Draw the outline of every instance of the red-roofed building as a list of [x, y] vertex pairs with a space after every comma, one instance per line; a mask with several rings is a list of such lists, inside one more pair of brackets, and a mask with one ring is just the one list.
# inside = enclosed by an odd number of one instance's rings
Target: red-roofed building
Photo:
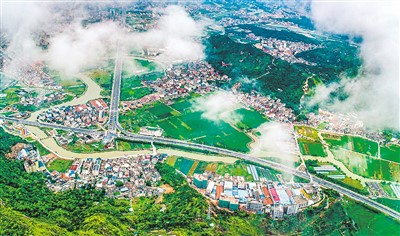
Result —
[[275, 188], [271, 188], [270, 191], [271, 194], [274, 202], [279, 202], [280, 200], [280, 199]]
[[108, 108], [107, 104], [102, 100], [104, 99], [98, 99], [98, 100], [103, 108], [106, 109]]
[[219, 199], [221, 195], [221, 194], [223, 191], [223, 186], [221, 185], [217, 185], [216, 188], [216, 199]]

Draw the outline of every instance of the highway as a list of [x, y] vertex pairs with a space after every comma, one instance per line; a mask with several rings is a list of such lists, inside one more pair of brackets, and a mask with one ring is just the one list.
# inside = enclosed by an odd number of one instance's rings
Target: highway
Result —
[[[294, 168], [285, 165], [260, 158], [253, 157], [246, 154], [241, 153], [221, 148], [174, 139], [161, 137], [155, 137], [130, 133], [122, 130], [122, 134], [117, 135], [121, 139], [131, 141], [151, 143], [181, 147], [190, 148], [190, 149], [206, 151], [233, 157], [256, 163], [281, 171], [286, 172], [305, 179], [310, 180], [311, 176], [306, 173], [299, 171]], [[365, 196], [361, 195], [350, 190], [325, 180], [315, 176], [312, 176], [312, 181], [326, 188], [329, 188], [374, 208], [396, 219], [400, 219], [400, 213], [374, 201]], [[6, 117], [0, 117], [1, 119], [26, 125], [48, 128], [67, 130], [80, 133], [91, 134], [100, 134], [100, 131], [68, 127], [61, 125], [28, 121], [21, 119]], [[118, 122], [114, 124], [120, 129]]]
[[108, 124], [109, 128], [109, 131], [114, 134], [116, 133], [118, 120], [118, 111], [120, 96], [121, 81], [122, 73], [122, 60], [119, 55], [119, 53], [117, 53], [117, 57], [115, 61], [114, 75], [113, 82], [111, 98], [110, 105], [110, 115]]

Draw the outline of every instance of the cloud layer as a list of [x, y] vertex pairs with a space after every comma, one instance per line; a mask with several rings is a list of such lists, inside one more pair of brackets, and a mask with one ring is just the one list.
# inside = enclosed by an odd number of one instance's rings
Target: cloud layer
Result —
[[230, 123], [236, 123], [240, 121], [242, 117], [233, 111], [242, 107], [235, 97], [231, 92], [223, 91], [221, 90], [207, 96], [200, 97], [194, 100], [192, 107], [193, 111], [198, 111], [202, 112], [202, 118], [210, 120], [216, 123], [223, 121]]
[[[39, 60], [45, 61], [51, 69], [55, 69], [68, 76], [74, 75], [89, 67], [96, 66], [105, 62], [107, 57], [112, 57], [116, 56], [117, 40], [123, 53], [129, 53], [133, 48], [139, 51], [145, 48], [162, 49], [163, 53], [157, 58], [167, 63], [198, 60], [204, 58], [203, 46], [200, 40], [206, 25], [205, 21], [195, 21], [181, 6], [169, 6], [162, 10], [161, 15], [154, 28], [142, 33], [134, 32], [130, 33], [117, 22], [109, 21], [104, 21], [83, 27], [80, 22], [85, 15], [83, 8], [71, 3], [63, 5], [56, 3], [51, 4], [33, 3], [8, 3], [3, 5], [3, 10], [6, 14], [2, 18], [3, 30], [8, 33], [11, 42], [7, 51], [15, 60], [8, 64], [4, 70], [10, 70], [28, 65]], [[50, 33], [49, 48], [45, 51], [38, 47], [33, 39], [33, 35], [43, 31]], [[61, 13], [67, 11], [66, 15]]]
[[[363, 67], [358, 76], [352, 79], [348, 78], [344, 78], [338, 83], [317, 87], [316, 94], [309, 102], [310, 105], [319, 104], [328, 109], [343, 113], [350, 113], [354, 112], [369, 128], [390, 128], [399, 129], [399, 36], [399, 20], [397, 10], [393, 3], [385, 2], [370, 2], [366, 3], [358, 2], [319, 2], [311, 3], [311, 16], [316, 25], [317, 29], [324, 31], [355, 36], [361, 36], [363, 40], [360, 47], [360, 55], [363, 60]], [[343, 101], [336, 99], [332, 101], [330, 93], [340, 88], [349, 96]]]

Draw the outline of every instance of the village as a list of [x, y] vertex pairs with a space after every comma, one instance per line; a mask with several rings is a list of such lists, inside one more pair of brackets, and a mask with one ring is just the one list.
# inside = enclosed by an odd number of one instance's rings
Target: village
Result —
[[303, 64], [315, 66], [316, 63], [306, 61], [302, 58], [298, 58], [294, 55], [303, 52], [323, 47], [317, 45], [309, 44], [302, 42], [294, 42], [285, 40], [281, 40], [274, 38], [269, 38], [267, 39], [262, 37], [256, 36], [251, 32], [247, 37], [253, 40], [258, 40], [261, 42], [256, 44], [255, 43], [255, 47], [262, 50], [263, 52], [267, 53], [276, 58], [286, 61], [290, 63], [303, 63]]
[[[115, 198], [129, 198], [158, 196], [165, 192], [165, 188], [157, 187], [161, 177], [155, 167], [157, 163], [165, 161], [167, 154], [147, 155], [133, 155], [117, 158], [107, 159], [97, 158], [75, 159], [65, 173], [54, 170], [50, 171], [46, 168], [57, 158], [53, 155], [41, 156], [36, 148], [31, 144], [19, 144], [14, 146], [11, 153], [6, 157], [24, 162], [24, 167], [27, 172], [42, 172], [47, 178], [47, 187], [56, 192], [91, 186], [99, 190], [103, 190], [108, 197]], [[320, 201], [322, 197], [319, 187], [315, 184], [303, 183], [285, 182], [280, 175], [276, 176], [266, 169], [248, 164], [247, 171], [253, 175], [254, 181], [249, 182], [242, 176], [220, 175], [210, 172], [206, 172], [202, 174], [196, 174], [187, 178], [192, 187], [209, 199], [212, 203], [221, 208], [231, 211], [241, 210], [256, 213], [268, 213], [274, 218], [281, 218], [287, 215], [294, 215], [303, 209]], [[257, 172], [256, 168], [262, 168], [261, 172]], [[263, 173], [260, 177], [258, 173]]]
[[98, 124], [103, 124], [106, 120], [107, 113], [108, 109], [108, 105], [104, 101], [103, 99], [96, 99], [90, 101], [86, 104], [82, 104], [74, 106], [65, 106], [49, 108], [47, 111], [39, 115], [38, 120], [42, 122], [62, 124], [63, 125], [76, 128], [88, 128], [94, 126]]

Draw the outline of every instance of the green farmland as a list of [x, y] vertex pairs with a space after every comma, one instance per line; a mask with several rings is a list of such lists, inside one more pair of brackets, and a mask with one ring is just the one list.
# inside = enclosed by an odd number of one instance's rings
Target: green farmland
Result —
[[395, 200], [395, 199], [382, 198], [378, 198], [377, 200], [376, 198], [376, 201], [395, 210], [399, 212], [400, 212], [400, 201], [399, 199]]
[[134, 64], [138, 67], [136, 72], [131, 71], [127, 72], [128, 68], [125, 66], [122, 76], [121, 92], [120, 97], [121, 101], [127, 101], [132, 100], [139, 99], [151, 93], [151, 89], [142, 85], [142, 81], [154, 80], [150, 77], [139, 74], [147, 74], [151, 71], [156, 71], [153, 73], [160, 73], [162, 68], [155, 63], [150, 61], [144, 60], [134, 59]]
[[237, 161], [232, 164], [227, 164], [219, 162], [211, 162], [199, 161], [185, 158], [181, 157], [169, 156], [166, 161], [167, 164], [173, 167], [189, 177], [196, 173], [201, 174], [205, 172], [205, 171], [222, 175], [228, 174], [232, 176], [242, 176], [248, 181], [253, 181], [252, 175], [247, 172], [247, 164], [242, 161]]
[[309, 140], [303, 139], [298, 139], [298, 141], [301, 153], [304, 155], [318, 156], [325, 157], [326, 155], [323, 145], [319, 142], [307, 141]]
[[349, 199], [346, 197], [342, 204], [343, 204], [344, 208], [347, 213], [354, 221], [358, 229], [355, 235], [374, 235], [378, 236], [395, 235], [398, 230], [400, 226], [399, 221], [389, 217], [366, 206], [362, 204]]
[[332, 149], [335, 159], [340, 161], [351, 171], [356, 174], [369, 178], [393, 181], [400, 181], [400, 164], [360, 154], [355, 152], [349, 151], [345, 149]]
[[235, 111], [234, 110], [234, 114], [239, 116], [240, 118], [241, 116], [241, 121], [235, 124], [236, 127], [243, 130], [253, 129], [258, 127], [262, 124], [268, 121], [268, 119], [266, 118], [258, 112], [257, 111], [243, 108], [242, 108]]
[[[158, 126], [164, 130], [164, 135], [170, 137], [225, 148], [242, 152], [249, 152], [248, 144], [252, 141], [251, 138], [239, 129], [224, 121], [216, 122], [201, 117], [203, 113], [199, 111], [193, 112], [191, 108], [191, 101], [179, 99], [178, 102], [169, 106], [163, 103], [157, 102], [139, 109], [134, 110], [120, 115], [120, 122], [123, 127], [129, 131], [138, 132], [139, 128], [143, 126]], [[246, 114], [257, 118], [248, 117], [241, 122], [248, 127], [254, 127], [266, 121], [268, 121], [254, 111], [246, 111]], [[192, 95], [194, 98], [196, 95]], [[240, 110], [238, 112], [244, 112]]]
[[380, 157], [383, 159], [395, 162], [400, 163], [400, 146], [396, 145], [391, 145], [389, 146], [384, 146], [380, 147]]
[[344, 148], [351, 151], [357, 152], [363, 154], [377, 157], [378, 155], [378, 143], [374, 141], [371, 141], [367, 139], [359, 137], [351, 136], [344, 135], [342, 136], [327, 134], [323, 133], [322, 136], [324, 139], [330, 146], [335, 148], [340, 147]]

